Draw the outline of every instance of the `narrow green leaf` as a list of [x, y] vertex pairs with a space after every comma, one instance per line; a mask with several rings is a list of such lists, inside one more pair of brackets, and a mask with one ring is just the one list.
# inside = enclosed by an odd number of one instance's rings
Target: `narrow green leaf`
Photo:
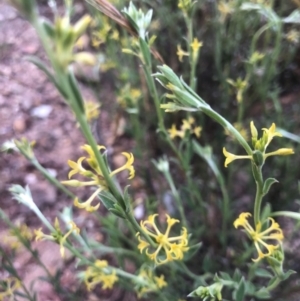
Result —
[[57, 89], [66, 100], [67, 100], [67, 96], [62, 87], [59, 85], [54, 76], [42, 61], [35, 57], [31, 56], [27, 56], [26, 59], [35, 65], [46, 74], [49, 80], [54, 84]]
[[151, 66], [151, 56], [149, 48], [149, 46], [145, 40], [140, 37], [139, 40], [140, 49], [142, 53], [143, 57], [145, 61], [145, 63], [147, 66]]
[[102, 203], [108, 210], [112, 209], [117, 202], [115, 198], [110, 192], [102, 190], [98, 195]]
[[236, 291], [235, 300], [238, 301], [243, 301], [245, 296], [246, 288], [244, 277], [242, 277], [239, 283]]
[[75, 101], [76, 101], [78, 106], [82, 113], [86, 112], [85, 111], [84, 106], [84, 101], [82, 97], [82, 95], [78, 87], [78, 85], [76, 79], [72, 70], [69, 70], [68, 73], [68, 80], [71, 87], [73, 93], [75, 97]]
[[268, 178], [265, 182], [263, 188], [263, 195], [265, 195], [269, 192], [270, 188], [274, 183], [278, 183], [278, 181], [274, 178]]
[[273, 277], [272, 273], [271, 273], [268, 271], [264, 269], [260, 268], [258, 268], [257, 270], [256, 268], [255, 274], [256, 276], [264, 278], [271, 278]]
[[263, 286], [260, 290], [255, 293], [255, 297], [257, 297], [259, 299], [269, 299], [271, 296], [268, 290], [264, 287]]

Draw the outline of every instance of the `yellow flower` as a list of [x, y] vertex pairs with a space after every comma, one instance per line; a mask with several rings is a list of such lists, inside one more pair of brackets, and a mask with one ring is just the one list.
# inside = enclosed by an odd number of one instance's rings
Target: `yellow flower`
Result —
[[234, 87], [235, 87], [236, 92], [237, 96], [236, 97], [238, 103], [241, 103], [243, 99], [243, 94], [248, 85], [248, 81], [247, 80], [243, 80], [239, 77], [236, 81], [234, 81], [231, 79], [227, 79], [227, 82]]
[[222, 23], [226, 20], [227, 16], [233, 13], [234, 11], [234, 4], [232, 0], [231, 1], [227, 3], [223, 1], [222, 1], [218, 4], [218, 8], [220, 15], [220, 20]]
[[88, 122], [92, 122], [91, 121], [98, 118], [100, 113], [100, 104], [95, 103], [91, 101], [86, 101], [85, 104], [85, 115]]
[[[84, 209], [89, 212], [92, 212], [98, 209], [100, 205], [100, 203], [94, 206], [91, 205], [93, 201], [101, 191], [107, 189], [107, 184], [104, 178], [102, 171], [98, 165], [96, 157], [90, 145], [84, 145], [82, 148], [88, 153], [89, 157], [80, 157], [77, 162], [69, 160], [68, 163], [72, 170], [69, 172], [68, 176], [69, 180], [73, 175], [78, 174], [90, 179], [90, 181], [81, 181], [75, 180], [61, 181], [62, 184], [71, 186], [75, 187], [90, 186], [96, 186], [97, 188], [89, 198], [84, 202], [80, 203], [77, 197], [74, 201], [74, 206], [79, 208]], [[112, 177], [118, 173], [124, 170], [129, 170], [129, 175], [128, 179], [132, 179], [135, 175], [135, 171], [133, 166], [134, 160], [132, 153], [123, 152], [122, 155], [126, 157], [127, 161], [124, 165], [119, 168], [115, 170], [110, 172], [110, 177]], [[91, 170], [87, 170], [81, 165], [85, 161], [87, 162]], [[99, 145], [98, 148], [99, 151], [105, 149], [105, 147]]]
[[[6, 279], [1, 281], [2, 283], [1, 282], [0, 300], [8, 300], [7, 297], [11, 298], [9, 300], [15, 300], [14, 294], [16, 290], [20, 288], [21, 286], [21, 282], [15, 277], [10, 277]], [[5, 288], [4, 292], [3, 290], [2, 292], [2, 288]]]
[[182, 10], [184, 14], [187, 14], [191, 9], [194, 3], [190, 0], [179, 0], [178, 3], [178, 8], [180, 8]]
[[146, 294], [153, 292], [159, 291], [159, 290], [164, 287], [168, 285], [164, 278], [164, 275], [160, 275], [160, 277], [154, 276], [152, 270], [148, 269], [142, 269], [138, 275], [138, 276], [134, 281], [136, 285], [135, 284], [135, 289], [137, 292], [138, 298], [141, 298], [146, 296]]
[[298, 44], [300, 39], [300, 32], [294, 29], [293, 29], [289, 31], [285, 36], [287, 40], [291, 43], [296, 44]]
[[189, 56], [189, 53], [183, 50], [180, 45], [177, 45], [177, 53], [176, 53], [178, 57], [180, 62], [184, 61], [183, 60], [183, 56]]
[[169, 130], [168, 128], [168, 132], [169, 134], [171, 139], [173, 139], [177, 137], [177, 136], [181, 138], [183, 138], [184, 134], [184, 132], [177, 130], [176, 125], [174, 124], [172, 124], [172, 126]]
[[[275, 136], [282, 137], [282, 135], [278, 132], [276, 132], [276, 127], [275, 123], [272, 123], [271, 127], [262, 129], [264, 132], [262, 137], [258, 140], [258, 132], [252, 120], [250, 126], [252, 138], [252, 144], [254, 149], [252, 154], [259, 153], [261, 154], [262, 162], [258, 164], [262, 165], [266, 159], [270, 156], [279, 155], [284, 155], [282, 156], [294, 154], [293, 149], [289, 148], [282, 148], [272, 152], [266, 153], [266, 149]], [[249, 159], [253, 160], [257, 164], [253, 157], [253, 156], [247, 155], [243, 156], [235, 155], [231, 153], [227, 152], [225, 146], [222, 151], [226, 158], [224, 166], [226, 167], [233, 161], [237, 159]]]
[[198, 139], [200, 137], [202, 129], [202, 127], [198, 126], [199, 127], [195, 127], [193, 132], [194, 132], [195, 135]]
[[119, 40], [119, 32], [117, 30], [113, 30], [111, 37], [111, 38], [115, 40]]
[[27, 241], [31, 241], [33, 237], [33, 233], [30, 228], [28, 228], [26, 224], [20, 224], [22, 225], [17, 225], [16, 228], [10, 229], [8, 235], [4, 235], [3, 239], [3, 243], [6, 245], [8, 245], [11, 249], [18, 250], [22, 248], [23, 244], [18, 237], [21, 235], [23, 239]]
[[254, 52], [253, 52], [249, 60], [250, 65], [251, 64], [255, 64], [259, 61], [263, 59], [265, 56], [266, 55], [257, 51], [256, 51]]
[[[164, 234], [160, 232], [155, 223], [155, 217], [159, 214], [153, 214], [155, 215], [150, 215], [146, 221], [142, 221], [141, 224], [142, 229], [151, 237], [152, 237], [157, 244], [157, 249], [151, 253], [149, 252], [150, 244], [144, 240], [140, 237], [140, 233], [137, 233], [138, 238], [139, 242], [138, 248], [142, 254], [144, 249], [146, 249], [146, 255], [157, 264], [163, 264], [170, 261], [177, 260], [182, 260], [185, 252], [189, 250], [188, 243], [187, 230], [183, 227], [180, 235], [175, 237], [169, 237], [171, 228], [175, 224], [179, 222], [179, 220], [171, 218], [167, 214], [167, 228]], [[147, 228], [150, 227], [150, 229]]]
[[223, 153], [226, 158], [225, 162], [224, 164], [226, 168], [228, 165], [229, 164], [233, 161], [239, 159], [252, 159], [252, 156], [247, 155], [243, 156], [235, 155], [231, 153], [227, 152], [226, 148], [224, 146], [223, 149]]
[[35, 241], [42, 240], [51, 240], [57, 242], [60, 246], [60, 251], [61, 257], [64, 257], [65, 251], [64, 245], [67, 239], [73, 231], [75, 234], [79, 234], [80, 230], [73, 221], [69, 222], [70, 227], [69, 231], [65, 234], [62, 233], [58, 219], [56, 218], [54, 223], [54, 227], [55, 231], [49, 235], [47, 235], [42, 232], [42, 228], [37, 229], [39, 230], [34, 230], [35, 236], [36, 236]]
[[199, 52], [199, 50], [203, 45], [203, 43], [198, 41], [197, 37], [196, 39], [195, 37], [193, 41], [190, 45], [192, 49], [193, 55], [193, 59], [196, 60], [198, 56]]
[[88, 267], [86, 271], [84, 273], [84, 281], [87, 287], [88, 291], [92, 290], [97, 284], [101, 283], [103, 289], [110, 289], [113, 287], [114, 283], [118, 281], [118, 278], [115, 270], [109, 267], [108, 268], [108, 264], [106, 260], [96, 260], [95, 265], [93, 266]]
[[[247, 219], [252, 215], [244, 212], [239, 215], [239, 218], [234, 221], [234, 227], [237, 228], [240, 226], [244, 228], [249, 236], [254, 242], [254, 244], [258, 253], [258, 257], [252, 260], [256, 262], [260, 260], [265, 257], [272, 255], [273, 251], [278, 248], [284, 238], [283, 233], [278, 223], [276, 223], [273, 218], [269, 218], [262, 223], [260, 222], [257, 223], [255, 229], [250, 225]], [[262, 225], [270, 220], [271, 225], [267, 229], [262, 231]], [[266, 243], [270, 240], [278, 243], [274, 245]]]

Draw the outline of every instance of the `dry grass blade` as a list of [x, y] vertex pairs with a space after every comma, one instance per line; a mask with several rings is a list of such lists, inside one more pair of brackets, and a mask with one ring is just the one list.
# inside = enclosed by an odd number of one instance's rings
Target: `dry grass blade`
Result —
[[[124, 28], [132, 35], [136, 37], [138, 36], [137, 32], [136, 31], [130, 24], [124, 16], [110, 3], [106, 0], [86, 0], [87, 2], [99, 10], [108, 17]], [[156, 59], [158, 60], [162, 63], [164, 63], [164, 61], [158, 51], [152, 48], [151, 47], [151, 52]]]
[[121, 13], [110, 3], [106, 0], [86, 0], [88, 3], [92, 5], [99, 10], [108, 17], [124, 28], [131, 34], [134, 36], [137, 36], [137, 32], [135, 30]]

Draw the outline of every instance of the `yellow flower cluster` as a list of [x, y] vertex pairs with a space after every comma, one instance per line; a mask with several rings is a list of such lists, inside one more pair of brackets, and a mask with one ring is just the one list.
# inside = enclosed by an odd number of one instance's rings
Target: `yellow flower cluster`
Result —
[[117, 98], [117, 102], [124, 108], [129, 108], [136, 107], [137, 103], [137, 102], [142, 95], [141, 90], [135, 88], [131, 88], [129, 84], [127, 84], [120, 90], [119, 95]]
[[99, 26], [94, 21], [93, 26], [91, 43], [93, 47], [98, 48], [103, 44], [109, 39], [115, 40], [119, 40], [119, 33], [117, 29], [113, 29], [111, 25], [109, 23], [109, 18], [104, 16], [102, 16], [101, 21], [101, 25]]
[[[200, 48], [203, 46], [203, 43], [198, 41], [197, 37], [196, 39], [195, 37], [193, 41], [190, 45], [192, 52], [192, 57], [194, 61], [196, 61], [198, 57]], [[189, 52], [185, 51], [181, 48], [181, 45], [177, 45], [177, 53], [176, 53], [178, 57], [180, 62], [182, 62], [184, 56], [189, 56]]]
[[[99, 208], [100, 203], [94, 206], [90, 205], [96, 197], [102, 190], [107, 189], [107, 184], [105, 180], [102, 172], [99, 166], [98, 166], [96, 158], [91, 146], [85, 145], [81, 148], [88, 153], [89, 157], [80, 157], [76, 162], [69, 160], [68, 165], [73, 169], [68, 173], [68, 178], [71, 179], [73, 175], [78, 174], [90, 179], [90, 181], [84, 181], [74, 180], [62, 181], [62, 184], [71, 186], [75, 187], [90, 186], [94, 186], [98, 187], [92, 195], [88, 199], [88, 200], [82, 203], [80, 203], [77, 197], [74, 201], [74, 205], [79, 208], [84, 209], [89, 212], [93, 212]], [[132, 153], [123, 152], [122, 155], [126, 156], [127, 162], [123, 166], [109, 173], [111, 178], [118, 173], [124, 170], [129, 170], [129, 179], [133, 179], [135, 172], [133, 165], [134, 159]], [[89, 170], [85, 169], [82, 165], [85, 160], [91, 169]], [[103, 150], [106, 148], [103, 146], [98, 146], [98, 151]]]
[[223, 0], [219, 2], [218, 6], [218, 10], [220, 14], [220, 22], [222, 22], [222, 23], [226, 20], [228, 16], [234, 12], [235, 8], [235, 4], [233, 0], [229, 0], [228, 2], [225, 2], [225, 0]]
[[144, 297], [149, 293], [158, 291], [164, 287], [168, 285], [164, 278], [164, 275], [160, 275], [160, 277], [154, 276], [152, 270], [146, 269], [142, 269], [138, 275], [137, 279], [135, 281], [136, 284], [135, 289], [137, 292], [138, 298], [140, 298]]
[[100, 105], [99, 103], [95, 103], [91, 101], [85, 101], [85, 105], [84, 103], [85, 109], [85, 115], [88, 122], [94, 121], [93, 120], [98, 118], [100, 113]]
[[[1, 281], [0, 282], [0, 300], [15, 300], [14, 293], [15, 295], [15, 291], [21, 287], [21, 284], [19, 280], [15, 277], [11, 277]], [[5, 288], [4, 290], [2, 289]], [[10, 299], [7, 299], [8, 298]]]
[[88, 267], [88, 268], [84, 273], [84, 281], [86, 285], [88, 290], [91, 291], [97, 284], [101, 283], [103, 289], [111, 289], [115, 283], [116, 282], [118, 281], [118, 277], [115, 270], [111, 268], [108, 268], [108, 264], [106, 260], [96, 260], [95, 265], [93, 266]]
[[80, 230], [73, 221], [69, 221], [70, 229], [66, 234], [63, 234], [62, 230], [61, 230], [59, 222], [57, 218], [56, 218], [54, 223], [54, 227], [55, 231], [49, 235], [47, 235], [42, 232], [42, 228], [37, 229], [39, 230], [34, 230], [35, 235], [36, 237], [36, 241], [41, 240], [51, 240], [57, 242], [60, 246], [60, 253], [62, 257], [64, 257], [65, 251], [64, 245], [68, 237], [74, 232], [79, 235]]
[[[245, 140], [248, 140], [249, 139], [249, 135], [248, 130], [244, 127], [242, 123], [236, 122], [234, 123], [233, 124], [234, 128], [238, 131]], [[232, 133], [226, 128], [224, 132], [226, 133], [224, 134], [228, 136], [233, 139], [234, 139], [234, 137]]]
[[158, 228], [155, 223], [155, 219], [158, 214], [154, 214], [149, 216], [147, 220], [141, 222], [141, 226], [144, 231], [155, 241], [157, 245], [157, 249], [151, 253], [148, 251], [151, 247], [149, 243], [141, 238], [139, 233], [137, 233], [138, 238], [139, 242], [138, 248], [141, 253], [146, 249], [146, 255], [157, 264], [163, 264], [175, 260], [182, 260], [185, 252], [189, 250], [188, 243], [188, 238], [187, 229], [183, 227], [181, 233], [181, 235], [173, 237], [169, 237], [172, 226], [180, 221], [167, 215], [167, 228], [164, 234], [160, 232]]
[[300, 32], [294, 29], [290, 30], [285, 36], [285, 37], [290, 43], [294, 44], [298, 44], [300, 39]]
[[[274, 137], [283, 137], [279, 132], [276, 132], [276, 126], [274, 122], [269, 129], [263, 127], [263, 136], [258, 140], [258, 133], [253, 121], [250, 124], [252, 140], [252, 144], [254, 149], [253, 152], [258, 152], [262, 155], [262, 160], [261, 164], [263, 164], [266, 158], [270, 156], [279, 155], [289, 155], [294, 154], [293, 149], [289, 148], [282, 148], [272, 152], [266, 153], [266, 150], [269, 145]], [[247, 159], [254, 160], [252, 155], [241, 155], [243, 156], [233, 154], [228, 152], [224, 146], [223, 153], [226, 158], [225, 163], [225, 168], [233, 161], [239, 159]]]
[[21, 235], [24, 240], [28, 240], [29, 241], [33, 239], [33, 234], [30, 228], [28, 228], [26, 224], [22, 224], [18, 226], [17, 227], [16, 229], [12, 229], [10, 230], [8, 235], [5, 235], [3, 239], [3, 243], [11, 248], [11, 249], [16, 250], [20, 249], [23, 245], [21, 241], [19, 240], [18, 236]]
[[190, 0], [179, 0], [178, 3], [178, 8], [186, 15], [191, 11], [192, 7], [195, 3]]
[[[260, 260], [265, 257], [272, 255], [274, 251], [278, 248], [282, 241], [284, 237], [281, 229], [278, 223], [275, 222], [273, 218], [269, 218], [263, 223], [259, 222], [255, 225], [255, 229], [250, 225], [247, 219], [252, 215], [244, 212], [240, 214], [238, 219], [235, 220], [234, 225], [235, 228], [242, 227], [246, 230], [247, 233], [254, 242], [254, 244], [258, 253], [258, 257], [252, 260], [256, 262]], [[267, 223], [270, 222], [271, 224], [267, 229], [263, 230], [262, 229], [263, 224]], [[266, 242], [269, 241], [277, 242], [277, 244], [271, 244]]]
[[202, 129], [200, 126], [195, 126], [195, 119], [192, 117], [190, 117], [187, 119], [182, 120], [182, 125], [180, 130], [177, 130], [177, 129], [175, 124], [172, 124], [172, 126], [168, 131], [169, 134], [171, 139], [173, 139], [177, 137], [184, 138], [184, 137], [187, 131], [188, 132], [194, 134], [199, 139]]
[[[60, 65], [65, 68], [73, 61], [77, 61], [86, 64], [94, 65], [96, 62], [95, 56], [88, 52], [73, 53], [76, 44], [80, 38], [91, 22], [92, 20], [91, 16], [87, 15], [84, 16], [74, 25], [71, 24], [69, 16], [65, 16], [61, 17], [56, 16], [54, 25], [50, 24], [47, 25], [52, 28], [52, 32], [50, 37], [53, 41], [53, 51], [57, 60]], [[80, 40], [78, 46], [80, 47], [83, 42]]]

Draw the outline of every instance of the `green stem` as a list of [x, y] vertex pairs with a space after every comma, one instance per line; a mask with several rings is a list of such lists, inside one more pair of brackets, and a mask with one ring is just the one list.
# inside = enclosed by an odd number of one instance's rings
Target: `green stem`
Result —
[[120, 192], [117, 188], [113, 180], [110, 176], [107, 168], [103, 158], [99, 151], [98, 152], [97, 144], [92, 134], [85, 117], [84, 113], [81, 109], [79, 105], [82, 100], [77, 98], [80, 97], [74, 90], [70, 85], [70, 80], [69, 78], [73, 76], [71, 70], [67, 70], [62, 68], [57, 62], [57, 60], [51, 48], [44, 28], [37, 16], [33, 20], [33, 24], [36, 29], [39, 36], [52, 65], [59, 84], [63, 89], [66, 94], [67, 98], [66, 100], [69, 104], [73, 110], [80, 125], [83, 133], [94, 153], [98, 164], [109, 187], [113, 194], [120, 203], [122, 203], [123, 198]]
[[263, 196], [263, 182], [262, 171], [261, 167], [256, 166], [253, 162], [252, 165], [252, 170], [253, 174], [256, 184], [256, 193], [254, 207], [254, 222], [256, 226], [257, 224], [260, 220], [261, 205]]
[[154, 81], [153, 77], [151, 76], [152, 70], [151, 66], [146, 66], [148, 65], [143, 64], [143, 68], [150, 94], [154, 101], [156, 112], [158, 119], [159, 130], [163, 132], [166, 132], [165, 126], [164, 125], [162, 112], [163, 112], [160, 107], [160, 102], [157, 91]]
[[150, 244], [151, 246], [155, 248], [156, 246], [155, 242], [154, 242], [148, 234], [142, 228], [138, 223], [134, 217], [132, 213], [133, 212], [126, 212], [126, 217], [128, 221], [132, 224], [137, 233], [140, 232]]
[[281, 280], [277, 277], [275, 281], [273, 282], [272, 283], [272, 284], [265, 288], [269, 291], [270, 291], [274, 289], [280, 284]]
[[186, 275], [190, 277], [191, 279], [198, 280], [199, 278], [200, 277], [189, 270], [189, 269], [184, 262], [180, 261], [176, 261], [175, 263], [177, 267], [178, 267], [180, 271], [181, 270], [186, 273]]
[[189, 86], [194, 90], [195, 90], [195, 86], [196, 82], [195, 75], [196, 69], [197, 59], [194, 60], [193, 55], [193, 50], [191, 46], [191, 45], [193, 41], [193, 22], [192, 18], [188, 18], [186, 15], [185, 20], [188, 31], [187, 45], [187, 49], [189, 49], [189, 55], [190, 73], [190, 82]]
[[174, 184], [173, 178], [172, 177], [169, 171], [167, 171], [163, 173], [168, 182], [171, 189], [171, 190], [176, 202], [178, 210], [179, 210], [180, 216], [184, 227], [187, 227], [187, 221], [185, 216], [183, 207], [181, 199], [179, 194]]
[[201, 112], [202, 111], [207, 115], [217, 122], [231, 133], [237, 140], [245, 150], [249, 156], [252, 156], [252, 150], [250, 146], [239, 132], [239, 131], [234, 128], [232, 124], [225, 119], [225, 118], [215, 111], [209, 106], [204, 106], [202, 107], [201, 108]]
[[[29, 160], [35, 167], [37, 170], [41, 172], [41, 173], [48, 181], [59, 189], [68, 196], [73, 199], [77, 198], [76, 197], [73, 193], [64, 186], [54, 177], [49, 173], [47, 169], [46, 169], [38, 162], [36, 158], [32, 158], [34, 159]], [[23, 154], [24, 156], [24, 153]]]

